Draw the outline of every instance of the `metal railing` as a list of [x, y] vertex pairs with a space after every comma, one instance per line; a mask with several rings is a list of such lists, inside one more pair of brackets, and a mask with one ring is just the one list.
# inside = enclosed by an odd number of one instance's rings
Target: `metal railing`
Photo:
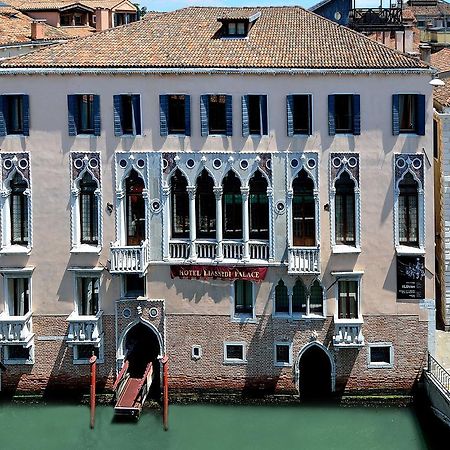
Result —
[[428, 352], [428, 365], [427, 370], [436, 380], [442, 388], [446, 390], [449, 395], [450, 393], [450, 373], [448, 373], [444, 367], [442, 367]]

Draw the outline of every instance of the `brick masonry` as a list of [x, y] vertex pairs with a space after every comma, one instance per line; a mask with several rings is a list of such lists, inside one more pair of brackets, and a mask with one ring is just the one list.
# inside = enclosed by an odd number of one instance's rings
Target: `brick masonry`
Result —
[[[227, 316], [167, 315], [164, 321], [159, 313], [154, 319], [156, 328], [163, 334], [167, 329], [165, 338], [169, 357], [170, 389], [175, 392], [258, 390], [262, 392], [297, 393], [298, 357], [303, 347], [314, 340], [328, 349], [336, 368], [336, 391], [348, 393], [378, 391], [395, 391], [410, 392], [420, 374], [426, 358], [427, 340], [427, 323], [419, 320], [418, 316], [369, 316], [364, 318], [363, 331], [367, 345], [358, 349], [334, 349], [332, 342], [334, 327], [332, 317], [321, 320], [290, 320], [263, 316], [257, 317], [256, 323], [234, 323]], [[35, 363], [31, 365], [9, 365], [2, 375], [2, 391], [46, 393], [59, 388], [89, 391], [89, 365], [74, 365], [72, 349], [63, 338], [67, 337], [68, 327], [65, 316], [34, 316], [33, 323], [35, 335]], [[104, 363], [98, 365], [98, 390], [109, 390], [114, 380], [116, 367], [115, 317], [108, 314], [103, 317], [104, 337]], [[368, 343], [387, 342], [394, 344], [394, 363], [392, 368], [368, 368]], [[248, 361], [244, 364], [224, 364], [224, 341], [246, 342]], [[274, 367], [274, 345], [275, 341], [293, 342], [293, 367]], [[201, 345], [202, 356], [198, 361], [191, 358], [192, 345]], [[126, 320], [119, 318], [118, 333], [136, 318], [134, 311], [132, 316]], [[147, 317], [145, 309], [137, 315]]]

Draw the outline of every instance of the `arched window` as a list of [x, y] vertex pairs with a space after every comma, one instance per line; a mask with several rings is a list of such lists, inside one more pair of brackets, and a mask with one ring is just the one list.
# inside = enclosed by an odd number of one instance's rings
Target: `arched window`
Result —
[[98, 245], [98, 199], [95, 193], [97, 187], [97, 183], [87, 171], [80, 182], [80, 203], [79, 201], [80, 213], [81, 239], [81, 244], [91, 244]]
[[10, 197], [10, 212], [11, 234], [11, 244], [20, 245], [28, 245], [29, 240], [28, 225], [28, 198], [25, 192], [28, 186], [26, 180], [23, 179], [19, 173], [16, 173], [10, 183], [11, 194]]
[[196, 191], [196, 231], [197, 237], [204, 238], [216, 238], [216, 205], [214, 191], [213, 192], [214, 182], [206, 170], [203, 170], [199, 177], [197, 178]]
[[292, 314], [306, 314], [307, 310], [307, 300], [306, 289], [302, 281], [298, 279], [295, 284], [293, 289], [292, 300]]
[[289, 299], [288, 292], [287, 288], [282, 280], [280, 280], [275, 288], [275, 313], [284, 314], [289, 314]]
[[269, 240], [269, 204], [267, 194], [268, 183], [260, 171], [258, 169], [250, 180], [249, 185], [249, 222], [250, 220], [249, 235], [249, 239], [256, 239]]
[[311, 286], [310, 290], [309, 303], [309, 314], [318, 315], [323, 315], [323, 289], [321, 285], [318, 280], [315, 280]]
[[223, 207], [223, 237], [227, 239], [242, 239], [242, 206], [241, 183], [233, 171], [229, 171], [225, 178], [223, 180], [223, 193], [222, 197]]
[[187, 190], [187, 180], [179, 169], [177, 169], [171, 179], [171, 203], [172, 225], [172, 237], [184, 238], [189, 237], [189, 196]]
[[315, 227], [315, 211], [314, 188], [314, 182], [308, 175], [305, 170], [301, 170], [293, 182], [292, 218], [293, 242], [293, 246], [316, 246]]
[[143, 195], [144, 185], [144, 181], [135, 170], [132, 170], [126, 180], [126, 211], [127, 245], [140, 245], [145, 239], [145, 201]]
[[354, 190], [355, 186], [348, 173], [345, 170], [335, 182], [335, 240], [336, 244], [350, 245], [354, 246], [356, 241], [355, 238], [355, 194]]
[[403, 245], [415, 246], [419, 246], [419, 232], [418, 209], [418, 185], [411, 173], [407, 173], [399, 184], [398, 211], [399, 235], [399, 243]]

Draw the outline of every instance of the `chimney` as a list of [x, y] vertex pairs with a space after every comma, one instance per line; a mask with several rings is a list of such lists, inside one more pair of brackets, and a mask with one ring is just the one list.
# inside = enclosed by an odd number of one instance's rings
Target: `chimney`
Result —
[[44, 28], [44, 24], [46, 23], [46, 19], [36, 19], [32, 21], [31, 26], [31, 38], [34, 42], [34, 40], [39, 40], [44, 39], [45, 35]]
[[96, 22], [96, 31], [102, 31], [107, 29], [110, 28], [109, 23], [109, 10], [104, 8], [96, 8], [95, 12]]
[[420, 44], [419, 47], [420, 55], [420, 59], [425, 62], [429, 64], [430, 64], [431, 60], [431, 46], [428, 44]]

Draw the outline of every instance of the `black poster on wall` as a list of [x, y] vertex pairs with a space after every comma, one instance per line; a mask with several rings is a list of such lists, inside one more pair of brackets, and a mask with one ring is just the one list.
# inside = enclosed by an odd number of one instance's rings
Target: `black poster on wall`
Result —
[[425, 298], [425, 269], [424, 256], [397, 256], [397, 299], [421, 299]]

